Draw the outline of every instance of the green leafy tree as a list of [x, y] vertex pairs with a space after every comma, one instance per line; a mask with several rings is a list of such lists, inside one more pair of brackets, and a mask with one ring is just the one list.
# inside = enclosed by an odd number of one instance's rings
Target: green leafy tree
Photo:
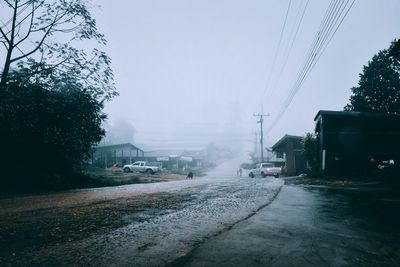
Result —
[[0, 130], [1, 134], [0, 143], [1, 150], [0, 157], [0, 164], [2, 172], [0, 180], [0, 186], [4, 191], [10, 188], [19, 189], [42, 189], [46, 186], [57, 184], [67, 184], [76, 178], [81, 168], [82, 162], [89, 157], [92, 146], [98, 143], [104, 135], [101, 125], [106, 116], [102, 111], [104, 105], [95, 99], [90, 93], [82, 90], [74, 84], [65, 84], [63, 89], [55, 91], [46, 89], [38, 84], [26, 84], [22, 86], [18, 83], [8, 83], [5, 90], [0, 92]]
[[98, 47], [106, 44], [105, 38], [97, 29], [96, 22], [89, 11], [91, 4], [86, 0], [0, 0], [0, 12], [1, 16], [0, 27], [0, 64], [1, 68], [0, 93], [0, 168], [3, 172], [0, 176], [0, 189], [19, 187], [43, 189], [45, 185], [69, 183], [77, 177], [82, 163], [89, 157], [92, 146], [98, 143], [105, 134], [101, 126], [106, 117], [102, 111], [104, 102], [117, 95], [114, 84], [110, 58], [102, 51], [97, 48], [83, 50], [83, 47]]
[[400, 40], [398, 40], [393, 42], [389, 48], [378, 52], [367, 65], [363, 67], [363, 71], [360, 75], [360, 79], [357, 86], [352, 88], [353, 95], [350, 98], [350, 104], [345, 106], [345, 110], [349, 111], [372, 112], [376, 112], [400, 114], [400, 58], [399, 54], [400, 48]]
[[82, 46], [79, 41], [86, 40], [88, 45], [106, 45], [104, 35], [98, 32], [95, 19], [93, 19], [89, 10], [90, 2], [82, 0], [1, 0], [0, 6], [3, 22], [0, 26], [0, 41], [2, 45], [0, 49], [0, 55], [5, 55], [0, 60], [3, 66], [0, 83], [0, 90], [4, 89], [5, 85], [12, 79], [13, 70], [19, 74], [18, 80], [23, 84], [28, 82], [33, 83], [39, 81], [49, 89], [59, 88], [65, 81], [72, 82], [99, 100], [108, 100], [117, 94], [113, 81], [113, 75], [110, 65], [110, 58], [103, 52], [95, 47], [89, 51], [77, 48]]
[[318, 174], [319, 170], [319, 163], [317, 138], [316, 138], [315, 134], [310, 133], [306, 133], [302, 141], [303, 143], [303, 154], [306, 160], [307, 164], [308, 174], [311, 176], [315, 176]]

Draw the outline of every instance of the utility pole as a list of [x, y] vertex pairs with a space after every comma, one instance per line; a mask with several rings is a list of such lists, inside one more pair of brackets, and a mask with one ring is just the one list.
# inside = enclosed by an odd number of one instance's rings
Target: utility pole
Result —
[[254, 156], [258, 155], [257, 154], [258, 142], [260, 141], [258, 141], [259, 139], [259, 135], [258, 131], [254, 131], [253, 133], [254, 135], [254, 139], [255, 137], [254, 142]]
[[269, 116], [269, 114], [263, 114], [263, 105], [261, 105], [261, 113], [259, 114], [253, 114], [253, 116], [261, 118], [256, 122], [259, 123], [260, 123], [261, 135], [260, 141], [261, 149], [261, 162], [263, 162], [264, 161], [263, 152], [264, 147], [263, 142], [263, 117], [265, 116]]

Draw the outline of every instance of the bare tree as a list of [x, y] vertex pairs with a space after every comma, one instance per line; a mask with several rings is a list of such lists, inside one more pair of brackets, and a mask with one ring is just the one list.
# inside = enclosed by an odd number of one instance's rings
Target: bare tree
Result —
[[0, 61], [4, 60], [0, 84], [0, 89], [13, 79], [13, 72], [17, 72], [18, 80], [40, 82], [55, 88], [66, 81], [71, 82], [90, 92], [98, 99], [109, 99], [116, 94], [110, 62], [110, 58], [103, 52], [95, 48], [89, 51], [77, 48], [78, 41], [87, 40], [87, 44], [100, 45], [106, 45], [104, 35], [97, 30], [96, 22], [89, 11], [90, 2], [83, 0], [0, 0], [0, 6], [2, 17], [0, 21], [0, 40], [5, 56]]

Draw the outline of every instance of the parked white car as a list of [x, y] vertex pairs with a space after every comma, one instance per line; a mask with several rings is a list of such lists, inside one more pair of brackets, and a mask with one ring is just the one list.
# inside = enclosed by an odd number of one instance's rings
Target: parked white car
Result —
[[153, 166], [148, 163], [149, 162], [143, 161], [137, 161], [132, 164], [128, 164], [123, 166], [123, 171], [127, 173], [128, 172], [140, 172], [145, 173], [152, 174], [156, 173], [160, 171], [160, 168], [157, 166]]
[[281, 167], [274, 167], [273, 163], [258, 163], [257, 165], [256, 163], [256, 168], [250, 170], [249, 175], [249, 177], [253, 178], [256, 176], [266, 177], [267, 176], [273, 176], [277, 178], [278, 178], [282, 171]]

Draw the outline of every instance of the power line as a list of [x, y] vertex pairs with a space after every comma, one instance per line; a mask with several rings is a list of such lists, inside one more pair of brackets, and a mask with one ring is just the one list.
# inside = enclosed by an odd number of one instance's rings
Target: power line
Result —
[[[27, 9], [28, 5], [25, 6], [16, 13], [16, 17], [17, 17], [23, 12]], [[3, 28], [5, 27], [13, 21], [13, 17], [11, 17], [8, 21], [4, 23], [2, 22], [4, 24], [0, 27]], [[7, 35], [9, 33], [8, 31]]]
[[[15, 16], [15, 19], [17, 19], [19, 15], [20, 15], [28, 8], [30, 4], [33, 4], [31, 13], [28, 13], [23, 19], [18, 22], [16, 21], [14, 28], [16, 28], [21, 24], [31, 15], [33, 15], [32, 11], [33, 12], [35, 11], [42, 5], [40, 4], [35, 7], [33, 1], [28, 1], [22, 5], [24, 5], [24, 7], [17, 12]], [[7, 35], [12, 32], [12, 29], [9, 29], [7, 25], [11, 23], [13, 21], [13, 17], [11, 17], [8, 21], [4, 23], [1, 19], [0, 21], [3, 25], [0, 28], [4, 28], [8, 31], [4, 34]], [[17, 46], [16, 45], [17, 50], [23, 55], [24, 55], [24, 52]], [[32, 43], [32, 44], [37, 45], [29, 38], [26, 39]]]
[[[309, 0], [307, 0], [305, 5], [300, 19], [298, 23], [297, 24], [296, 30], [293, 36], [293, 32], [294, 28], [292, 29], [292, 33], [289, 35], [294, 37], [290, 38], [289, 37], [289, 41], [291, 38], [291, 43], [289, 44], [287, 53], [280, 70], [277, 76], [276, 77], [275, 82], [273, 86], [273, 88], [275, 88], [280, 79], [281, 75], [282, 75], [287, 63], [297, 36], [299, 30], [305, 14], [307, 8], [309, 3]], [[301, 10], [301, 8], [299, 8], [299, 10], [296, 16], [295, 22], [296, 20], [297, 22], [297, 18]]]
[[[307, 63], [300, 74], [296, 82], [284, 104], [281, 109], [280, 112], [271, 125], [269, 131], [274, 127], [279, 120], [290, 104], [295, 95], [314, 66], [322, 54], [323, 53], [317, 54], [325, 44], [326, 38], [331, 32], [329, 29], [332, 29], [331, 25], [328, 25], [338, 20], [336, 19], [338, 14], [342, 14], [343, 10], [341, 11], [336, 2], [335, 6], [333, 7], [335, 15], [332, 15], [332, 12], [327, 12], [328, 15], [324, 21], [323, 26], [316, 37], [313, 48], [311, 51], [310, 55], [306, 61]], [[350, 7], [344, 15], [348, 15], [347, 14], [352, 5]], [[344, 8], [346, 7], [349, 1], [348, 0]], [[330, 40], [334, 37], [332, 34]], [[319, 42], [324, 39], [324, 42]], [[343, 21], [344, 17], [340, 20]], [[340, 6], [341, 8], [343, 1]]]
[[273, 60], [267, 80], [266, 85], [266, 87], [263, 93], [264, 94], [268, 91], [271, 77], [274, 69], [275, 68], [276, 60], [280, 50], [281, 44], [283, 38], [283, 34], [285, 29], [288, 16], [290, 9], [291, 4], [291, 0], [290, 0], [288, 6], [285, 17], [284, 22], [282, 27], [278, 44]]
[[[337, 22], [342, 14], [344, 9], [345, 9], [349, 1], [350, 0], [348, 0], [343, 8], [342, 7], [343, 1], [340, 5], [338, 9], [336, 7], [337, 13], [332, 16], [331, 17], [330, 21], [330, 25], [326, 27], [327, 29], [328, 30], [322, 32], [321, 36], [318, 41], [322, 40], [318, 45], [318, 42], [316, 46], [317, 46], [316, 50], [310, 60], [306, 70], [298, 81], [299, 87], [303, 84], [304, 80], [306, 79], [313, 68], [322, 54], [321, 49], [322, 51], [322, 48], [327, 46], [326, 40], [327, 40], [329, 35], [332, 33], [332, 29], [334, 28], [333, 23], [337, 23]], [[331, 36], [330, 40], [331, 39], [333, 38], [335, 31]], [[349, 10], [349, 8], [346, 13], [346, 15]], [[343, 17], [342, 22], [344, 18], [345, 17]], [[340, 10], [341, 7], [342, 9]], [[296, 93], [295, 91], [294, 94]]]
[[300, 70], [296, 79], [293, 87], [289, 92], [289, 96], [284, 103], [280, 110], [277, 117], [273, 122], [268, 130], [272, 129], [277, 122], [283, 114], [290, 102], [293, 95], [294, 89], [299, 80], [303, 77], [303, 75], [307, 72], [310, 61], [311, 62], [314, 55], [317, 47], [321, 39], [321, 37], [325, 32], [326, 26], [332, 15], [332, 14], [337, 7], [336, 5], [337, 1], [331, 1], [331, 2], [325, 14], [322, 22], [311, 46], [304, 60], [303, 66]]
[[313, 44], [310, 48], [306, 58], [305, 57], [305, 62], [303, 65], [303, 67], [299, 73], [298, 77], [296, 81], [297, 82], [306, 74], [311, 63], [316, 53], [317, 48], [320, 44], [323, 37], [326, 33], [327, 25], [331, 23], [332, 14], [337, 11], [338, 6], [337, 5], [338, 1], [334, 0], [335, 1], [331, 1], [331, 3], [326, 13], [322, 23], [314, 39]]
[[349, 8], [346, 12], [342, 19], [341, 19], [339, 23], [335, 29], [332, 36], [330, 38], [327, 43], [323, 49], [321, 53], [317, 59], [317, 62], [321, 56], [331, 41], [344, 20], [344, 18], [345, 18], [352, 7], [355, 1], [356, 0], [353, 0]]
[[[332, 23], [332, 18], [334, 13], [338, 11], [337, 0], [332, 1], [326, 13], [322, 23], [319, 29], [317, 34], [314, 39], [313, 44], [310, 48], [306, 58], [304, 62], [303, 67], [299, 72], [297, 79], [294, 84], [295, 89], [298, 83], [299, 85], [309, 70], [312, 63], [318, 50], [318, 47], [326, 34], [330, 23]], [[284, 103], [285, 109], [290, 103], [293, 96], [294, 98], [295, 91], [292, 87], [289, 93], [289, 97], [286, 100], [285, 105]]]
[[292, 101], [295, 95], [299, 90], [316, 64], [319, 60], [345, 18], [354, 4], [355, 0], [351, 0], [343, 1], [338, 1], [332, 0], [326, 12], [320, 27], [303, 65], [290, 91], [288, 96], [283, 104], [274, 120], [266, 132], [270, 132], [279, 121]]

